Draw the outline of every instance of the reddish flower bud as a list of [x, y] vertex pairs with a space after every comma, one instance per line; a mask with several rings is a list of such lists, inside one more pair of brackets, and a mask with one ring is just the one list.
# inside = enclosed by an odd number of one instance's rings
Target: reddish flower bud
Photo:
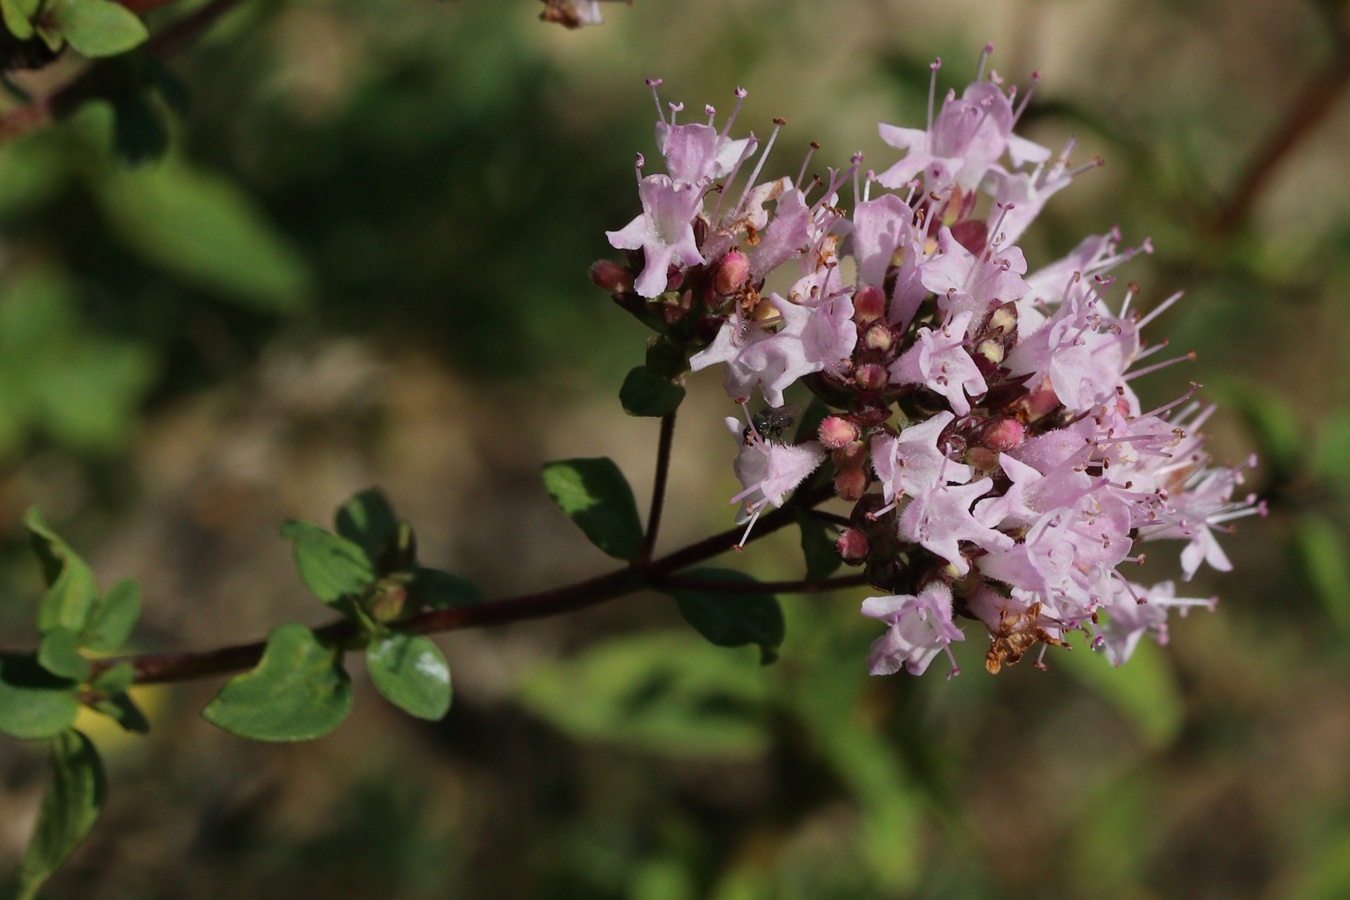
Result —
[[856, 501], [864, 495], [867, 484], [867, 474], [862, 468], [847, 468], [837, 471], [834, 480], [836, 491], [841, 498], [847, 501]]
[[612, 294], [633, 290], [634, 278], [625, 268], [610, 260], [602, 260], [594, 263], [590, 269], [591, 280], [600, 288]]
[[855, 374], [855, 380], [859, 388], [864, 390], [875, 391], [883, 389], [888, 384], [888, 375], [885, 367], [877, 364], [866, 364], [859, 367]]
[[836, 540], [836, 549], [842, 559], [849, 565], [861, 565], [867, 558], [870, 548], [870, 543], [867, 537], [862, 531], [852, 528], [844, 528]]
[[835, 451], [834, 458], [837, 466], [848, 468], [865, 468], [868, 454], [868, 443], [861, 440], [855, 440]]
[[886, 300], [884, 292], [878, 286], [868, 284], [862, 287], [856, 292], [853, 299], [854, 311], [853, 317], [854, 321], [860, 324], [866, 324], [881, 319], [886, 313]]
[[856, 423], [845, 417], [836, 415], [832, 415], [825, 418], [821, 423], [818, 433], [819, 441], [829, 450], [841, 449], [849, 444], [858, 440], [860, 436], [860, 430]]
[[733, 249], [725, 255], [719, 263], [714, 282], [714, 286], [717, 292], [723, 294], [733, 293], [739, 290], [747, 283], [750, 273], [749, 261], [745, 254], [737, 249]]
[[1025, 430], [1023, 425], [1015, 419], [1009, 418], [1000, 418], [989, 421], [982, 429], [979, 438], [979, 443], [984, 447], [996, 452], [1007, 452], [1021, 445], [1025, 436]]

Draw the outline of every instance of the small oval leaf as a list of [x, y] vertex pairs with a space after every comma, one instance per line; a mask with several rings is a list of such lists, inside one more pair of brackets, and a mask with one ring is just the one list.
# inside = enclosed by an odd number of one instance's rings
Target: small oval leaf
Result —
[[96, 749], [90, 740], [78, 731], [71, 729], [60, 734], [53, 743], [51, 752], [52, 780], [41, 804], [35, 829], [20, 868], [18, 898], [34, 898], [40, 887], [57, 869], [90, 831], [105, 801], [106, 785], [103, 767]]
[[[757, 644], [761, 651], [761, 662], [768, 664], [773, 661], [785, 635], [785, 624], [780, 604], [774, 595], [743, 594], [713, 588], [706, 590], [681, 587], [667, 590], [677, 601], [681, 614], [687, 622], [714, 645], [728, 647]], [[683, 579], [754, 584], [756, 579], [740, 571], [715, 569], [695, 569], [682, 574]]]
[[450, 670], [439, 649], [430, 639], [419, 635], [393, 633], [373, 641], [366, 650], [366, 658], [372, 681], [383, 696], [401, 709], [416, 717], [431, 720], [440, 720], [449, 709], [452, 694]]
[[96, 58], [121, 54], [143, 43], [148, 37], [148, 31], [139, 18], [125, 7], [110, 0], [57, 0], [49, 5], [50, 18], [71, 46], [85, 57]]
[[382, 548], [397, 536], [398, 521], [393, 509], [383, 492], [376, 488], [369, 488], [355, 495], [337, 511], [335, 526], [338, 534], [362, 547], [373, 566], [380, 560]]
[[636, 560], [641, 548], [643, 532], [632, 490], [616, 464], [607, 457], [562, 460], [548, 463], [543, 467], [543, 480], [546, 491], [563, 512], [584, 532], [594, 545], [610, 556], [627, 561]]
[[74, 682], [55, 676], [45, 670], [31, 657], [0, 657], [0, 733], [23, 739], [38, 739], [54, 737], [68, 727], [75, 719], [79, 706], [75, 691], [77, 686]]
[[92, 651], [104, 653], [115, 651], [123, 645], [129, 636], [140, 614], [142, 602], [140, 586], [133, 580], [123, 580], [114, 584], [96, 605], [80, 638], [80, 645]]
[[65, 628], [56, 628], [47, 632], [39, 643], [38, 662], [42, 667], [56, 676], [76, 682], [84, 682], [90, 676], [90, 663], [78, 651], [79, 635]]
[[229, 681], [202, 712], [203, 718], [225, 731], [242, 737], [265, 741], [297, 741], [317, 738], [337, 727], [349, 712], [352, 701], [351, 682], [341, 664], [341, 650], [320, 640], [312, 631], [298, 624], [288, 624], [272, 629], [263, 656], [256, 668]]
[[97, 584], [89, 567], [69, 546], [48, 527], [37, 509], [33, 508], [25, 515], [25, 524], [30, 536], [30, 543], [42, 566], [48, 589], [39, 607], [38, 616], [38, 629], [45, 632], [57, 627], [63, 627], [78, 633], [84, 629], [98, 596]]
[[374, 569], [363, 549], [355, 543], [310, 523], [291, 520], [282, 525], [281, 535], [294, 541], [294, 557], [302, 579], [314, 595], [326, 604], [333, 605], [343, 598], [361, 594], [375, 581]]
[[630, 415], [642, 417], [660, 417], [675, 411], [683, 401], [686, 391], [684, 387], [653, 371], [646, 366], [637, 366], [629, 372], [618, 394], [624, 411]]

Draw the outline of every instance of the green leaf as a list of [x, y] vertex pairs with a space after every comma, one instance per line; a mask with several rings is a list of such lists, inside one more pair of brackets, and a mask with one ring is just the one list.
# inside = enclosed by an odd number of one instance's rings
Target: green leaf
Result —
[[446, 714], [451, 702], [451, 677], [449, 668], [437, 646], [428, 638], [418, 635], [392, 633], [374, 641], [367, 647], [366, 660], [373, 683], [385, 698], [411, 715], [428, 720], [438, 720]]
[[116, 721], [123, 729], [131, 733], [146, 734], [150, 729], [149, 721], [129, 695], [124, 692], [105, 697], [92, 703], [92, 708]]
[[444, 571], [419, 566], [414, 571], [413, 580], [408, 588], [408, 599], [419, 608], [444, 609], [471, 606], [485, 602], [485, 596], [479, 587], [468, 580]]
[[376, 580], [372, 564], [361, 547], [345, 538], [335, 535], [316, 525], [290, 519], [281, 527], [281, 535], [294, 541], [294, 557], [302, 579], [314, 595], [326, 604], [333, 605], [344, 598], [360, 595]]
[[41, 667], [33, 657], [0, 657], [0, 733], [23, 739], [38, 739], [55, 737], [73, 722], [79, 708], [75, 683], [53, 675]]
[[687, 391], [684, 387], [653, 371], [644, 365], [633, 368], [627, 375], [619, 393], [619, 397], [624, 411], [630, 415], [642, 417], [661, 417], [676, 410], [683, 401]]
[[131, 663], [126, 661], [121, 661], [103, 671], [94, 678], [91, 687], [102, 694], [111, 695], [123, 692], [133, 684], [135, 676], [135, 670]]
[[31, 508], [24, 519], [30, 535], [31, 544], [42, 565], [44, 577], [49, 587], [40, 605], [38, 615], [38, 627], [43, 633], [57, 627], [63, 627], [78, 633], [84, 629], [98, 595], [97, 586], [91, 570], [60, 538], [48, 528], [36, 508]]
[[397, 537], [399, 524], [393, 509], [384, 494], [377, 488], [370, 488], [355, 495], [337, 511], [335, 526], [338, 534], [361, 547], [373, 566], [379, 568], [383, 548]]
[[45, 15], [49, 16], [72, 47], [86, 57], [97, 58], [121, 54], [143, 43], [148, 37], [148, 32], [141, 20], [125, 7], [109, 0], [54, 0], [48, 4]]
[[90, 676], [90, 666], [88, 660], [79, 654], [78, 649], [79, 635], [69, 629], [57, 627], [44, 634], [39, 646], [38, 661], [43, 668], [59, 677], [82, 683]]
[[[785, 624], [781, 608], [776, 596], [759, 594], [742, 594], [714, 589], [704, 590], [677, 588], [668, 591], [677, 601], [681, 614], [686, 621], [715, 646], [730, 647], [757, 644], [761, 651], [761, 662], [766, 664], [773, 661], [785, 635]], [[756, 579], [740, 571], [716, 569], [695, 569], [680, 574], [683, 579], [756, 584]]]
[[341, 648], [322, 642], [312, 631], [299, 624], [277, 626], [270, 632], [263, 657], [256, 668], [229, 681], [203, 711], [202, 716], [209, 722], [234, 735], [264, 741], [297, 741], [317, 738], [336, 728], [350, 711], [352, 696], [350, 680], [342, 666]]
[[543, 480], [546, 491], [563, 512], [583, 531], [593, 544], [610, 556], [627, 561], [635, 560], [640, 552], [643, 532], [632, 490], [616, 464], [607, 457], [552, 461], [543, 467]]
[[309, 289], [310, 275], [304, 261], [279, 233], [256, 202], [231, 180], [169, 159], [157, 166], [113, 173], [100, 183], [102, 208], [110, 227], [131, 248], [148, 261], [161, 266], [194, 283], [261, 311], [277, 313], [295, 309]]
[[1346, 557], [1346, 540], [1342, 531], [1325, 518], [1314, 514], [1307, 514], [1299, 521], [1296, 539], [1300, 558], [1311, 586], [1332, 620], [1343, 630], [1350, 631], [1350, 563]]
[[105, 801], [106, 785], [103, 767], [96, 749], [85, 735], [72, 729], [61, 733], [53, 743], [51, 753], [52, 779], [39, 810], [36, 827], [19, 871], [19, 899], [34, 898], [41, 886], [58, 868], [90, 831]]
[[14, 37], [22, 41], [30, 40], [35, 35], [31, 20], [36, 13], [39, 5], [39, 0], [0, 0], [0, 8], [5, 26]]
[[843, 562], [836, 549], [837, 530], [833, 525], [798, 509], [794, 515], [801, 531], [801, 545], [806, 564], [805, 580], [809, 582], [819, 582], [833, 574]]
[[135, 581], [127, 579], [115, 583], [95, 606], [80, 637], [80, 646], [96, 652], [111, 652], [120, 648], [127, 640], [140, 614], [142, 604], [140, 587]]

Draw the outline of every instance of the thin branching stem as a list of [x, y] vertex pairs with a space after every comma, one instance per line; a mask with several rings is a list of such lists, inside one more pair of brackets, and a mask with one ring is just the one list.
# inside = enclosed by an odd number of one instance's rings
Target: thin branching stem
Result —
[[[682, 583], [673, 573], [731, 550], [741, 538], [743, 530], [739, 525], [648, 563], [645, 567], [630, 566], [565, 586], [471, 606], [427, 611], [393, 626], [396, 630], [416, 634], [431, 634], [465, 629], [496, 626], [572, 612], [650, 588], [668, 588]], [[119, 663], [128, 662], [134, 668], [134, 683], [145, 685], [202, 679], [251, 668], [261, 659], [267, 641], [263, 640], [204, 651], [167, 654], [150, 654], [93, 661], [93, 677]], [[738, 593], [791, 592], [814, 592], [862, 584], [861, 576], [846, 576], [821, 583], [781, 582], [760, 586], [748, 583], [691, 582], [687, 586]], [[797, 509], [811, 507], [833, 495], [832, 486], [826, 485], [800, 492], [787, 505], [761, 517], [748, 540], [755, 541], [793, 523]], [[320, 639], [338, 645], [346, 644], [360, 637], [355, 625], [346, 618], [315, 629]]]
[[638, 565], [644, 568], [649, 565], [659, 529], [663, 509], [669, 470], [676, 414], [677, 410], [673, 410], [662, 417], [658, 447], [653, 489], [648, 521], [641, 548]]

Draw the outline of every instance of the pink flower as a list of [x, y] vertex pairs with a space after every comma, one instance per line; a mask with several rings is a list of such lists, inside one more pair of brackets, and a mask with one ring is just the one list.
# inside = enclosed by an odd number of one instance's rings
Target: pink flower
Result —
[[969, 482], [973, 470], [966, 465], [950, 461], [936, 445], [944, 428], [956, 418], [951, 412], [939, 412], [928, 419], [903, 429], [897, 437], [886, 433], [872, 440], [871, 451], [874, 470], [882, 486], [884, 499], [889, 506], [895, 504], [901, 495], [917, 496], [943, 481], [957, 483]]
[[701, 205], [703, 190], [692, 185], [673, 182], [667, 175], [654, 175], [643, 178], [638, 185], [644, 212], [621, 230], [606, 233], [612, 246], [619, 249], [643, 249], [646, 265], [634, 284], [636, 289], [642, 297], [657, 297], [667, 289], [668, 268], [672, 262], [682, 265], [697, 265], [705, 262], [697, 247], [693, 230], [693, 221]]
[[942, 581], [935, 581], [923, 588], [918, 595], [894, 595], [867, 598], [862, 605], [862, 615], [880, 620], [890, 626], [872, 645], [867, 664], [871, 675], [893, 674], [902, 667], [911, 674], [921, 675], [937, 655], [945, 650], [953, 661], [949, 677], [960, 672], [949, 648], [950, 642], [964, 640], [964, 634], [952, 622], [952, 596], [950, 588]]
[[967, 311], [954, 316], [940, 329], [921, 328], [918, 332], [918, 342], [891, 365], [890, 373], [900, 383], [922, 384], [947, 398], [952, 411], [959, 415], [966, 415], [971, 409], [967, 396], [975, 397], [983, 394], [988, 388], [978, 368], [964, 347], [966, 332], [973, 316], [973, 312]]

